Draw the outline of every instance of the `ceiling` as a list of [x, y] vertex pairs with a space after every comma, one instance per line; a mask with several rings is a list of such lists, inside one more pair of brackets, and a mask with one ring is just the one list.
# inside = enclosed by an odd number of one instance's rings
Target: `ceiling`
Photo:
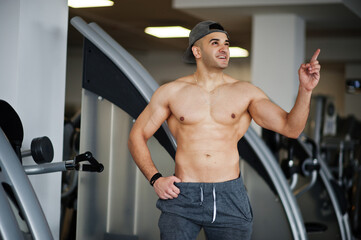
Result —
[[[172, 0], [122, 0], [116, 1], [113, 7], [95, 8], [89, 8], [79, 9], [69, 8], [69, 20], [75, 16], [79, 16], [88, 22], [95, 22], [99, 25], [111, 36], [122, 45], [125, 49], [148, 50], [181, 50], [187, 47], [188, 39], [161, 39], [145, 34], [144, 29], [149, 26], [155, 26], [178, 25], [188, 28], [192, 28], [200, 19], [171, 8]], [[68, 42], [69, 45], [78, 45], [82, 44], [82, 36], [69, 23]]]
[[[150, 36], [144, 33], [145, 27], [152, 26], [179, 25], [190, 29], [198, 22], [205, 19], [211, 19], [219, 22], [224, 26], [231, 36], [231, 44], [250, 49], [251, 43], [252, 15], [262, 13], [293, 13], [298, 15], [305, 19], [308, 38], [317, 37], [361, 37], [361, 13], [356, 12], [341, 4], [297, 5], [283, 6], [212, 7], [173, 9], [171, 0], [114, 0], [116, 4], [112, 7], [79, 9], [69, 8], [69, 20], [75, 16], [79, 16], [88, 22], [95, 22], [99, 25], [109, 34], [125, 48], [129, 50], [139, 50], [143, 51], [152, 50], [175, 50], [183, 51], [187, 46], [188, 39], [161, 39]], [[75, 28], [69, 25], [68, 42], [68, 46], [82, 45], [82, 38]]]

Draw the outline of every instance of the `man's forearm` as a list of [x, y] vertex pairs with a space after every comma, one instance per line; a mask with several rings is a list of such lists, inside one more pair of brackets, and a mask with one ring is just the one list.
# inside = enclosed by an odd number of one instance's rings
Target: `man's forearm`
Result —
[[290, 132], [292, 137], [297, 138], [302, 132], [303, 131], [307, 121], [309, 113], [310, 108], [310, 104], [312, 92], [313, 91], [309, 91], [301, 87], [299, 87], [299, 89], [296, 101], [293, 108], [292, 109], [288, 115], [287, 124], [287, 126]]
[[142, 140], [137, 140], [132, 137], [130, 137], [128, 141], [128, 147], [133, 158], [133, 159], [140, 170], [143, 174], [148, 180], [149, 181], [154, 174], [158, 172], [151, 158], [151, 155], [148, 147], [145, 140], [141, 139]]

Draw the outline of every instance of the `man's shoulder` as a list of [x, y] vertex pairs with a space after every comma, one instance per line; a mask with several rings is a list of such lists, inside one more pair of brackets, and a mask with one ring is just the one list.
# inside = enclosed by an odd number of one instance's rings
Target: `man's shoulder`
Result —
[[181, 87], [191, 84], [193, 84], [195, 82], [194, 77], [193, 75], [189, 75], [187, 76], [181, 77], [171, 82], [172, 83], [176, 86]]
[[230, 92], [231, 94], [235, 94], [238, 96], [242, 98], [246, 98], [245, 97], [251, 100], [257, 98], [262, 97], [266, 96], [265, 95], [261, 89], [251, 83], [252, 82], [238, 80], [233, 78], [227, 79], [227, 81], [229, 85]]
[[163, 97], [168, 97], [172, 96], [178, 92], [180, 90], [186, 86], [189, 85], [189, 76], [187, 76], [163, 84], [156, 90], [154, 94]]
[[185, 76], [172, 81], [166, 83], [161, 85], [159, 89], [162, 91], [175, 91], [188, 85], [191, 83], [190, 76]]
[[228, 76], [226, 79], [226, 82], [231, 85], [230, 86], [236, 90], [246, 90], [248, 91], [255, 88], [255, 86], [251, 83], [247, 81], [238, 80], [234, 78]]

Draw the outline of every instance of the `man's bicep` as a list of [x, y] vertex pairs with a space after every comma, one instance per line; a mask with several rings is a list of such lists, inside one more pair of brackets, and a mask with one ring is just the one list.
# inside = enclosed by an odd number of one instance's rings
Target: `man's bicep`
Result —
[[252, 101], [249, 107], [249, 112], [256, 123], [262, 127], [279, 133], [283, 132], [286, 122], [287, 116], [287, 112], [271, 101], [266, 97], [262, 97], [253, 101]]
[[[149, 138], [160, 128], [164, 121], [166, 121], [170, 114], [170, 109], [169, 111], [168, 107], [161, 105], [162, 106], [158, 106], [154, 109], [150, 109], [152, 110], [150, 116], [149, 114], [149, 119], [144, 129], [144, 133], [147, 138]], [[152, 108], [155, 106], [150, 106], [148, 107]]]
[[159, 128], [162, 124], [168, 117], [170, 113], [167, 107], [153, 103], [151, 102], [138, 117], [133, 127], [132, 131], [138, 131], [142, 134], [144, 138], [149, 139]]
[[169, 108], [170, 90], [170, 85], [166, 84], [159, 87], [154, 93], [149, 103], [137, 119], [133, 127], [132, 132], [138, 133], [136, 135], [140, 134], [147, 140], [159, 129], [163, 122], [167, 120], [171, 113]]

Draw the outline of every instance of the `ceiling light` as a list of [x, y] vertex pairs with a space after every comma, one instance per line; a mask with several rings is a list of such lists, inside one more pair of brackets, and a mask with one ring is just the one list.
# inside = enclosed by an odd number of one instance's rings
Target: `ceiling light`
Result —
[[145, 33], [160, 38], [184, 38], [189, 37], [190, 30], [180, 26], [169, 26], [167, 27], [149, 27], [145, 28]]
[[109, 0], [68, 0], [68, 6], [69, 6], [73, 8], [83, 8], [98, 7], [102, 7], [113, 6], [114, 4], [114, 2]]
[[248, 57], [249, 56], [249, 52], [245, 49], [238, 47], [231, 47], [229, 48], [230, 52], [230, 56], [231, 58], [235, 58]]

